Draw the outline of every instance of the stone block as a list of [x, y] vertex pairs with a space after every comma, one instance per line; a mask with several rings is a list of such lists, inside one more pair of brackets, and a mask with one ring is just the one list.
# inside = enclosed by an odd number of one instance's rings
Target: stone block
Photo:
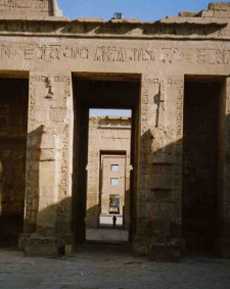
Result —
[[22, 245], [24, 250], [25, 256], [34, 257], [56, 257], [62, 255], [64, 255], [65, 251], [65, 245], [63, 241], [57, 238], [53, 237], [41, 236], [36, 234], [26, 238], [21, 245], [21, 247]]
[[230, 237], [228, 238], [221, 238], [218, 240], [217, 241], [217, 251], [218, 255], [219, 255], [224, 258], [230, 258]]
[[183, 247], [181, 240], [179, 240], [175, 239], [176, 240], [165, 241], [165, 242], [158, 241], [160, 242], [154, 242], [150, 248], [149, 255], [150, 259], [155, 261], [164, 262], [178, 262], [182, 255]]

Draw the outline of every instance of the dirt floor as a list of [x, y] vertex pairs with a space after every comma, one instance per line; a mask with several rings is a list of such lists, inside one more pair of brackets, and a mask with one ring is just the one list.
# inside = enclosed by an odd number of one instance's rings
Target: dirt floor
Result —
[[177, 263], [156, 263], [144, 258], [133, 257], [126, 248], [121, 249], [117, 246], [103, 248], [103, 247], [88, 246], [72, 257], [52, 258], [32, 258], [24, 257], [22, 253], [14, 250], [0, 250], [0, 289], [105, 289], [208, 289], [230, 289], [230, 260], [200, 257], [192, 258], [186, 258]]

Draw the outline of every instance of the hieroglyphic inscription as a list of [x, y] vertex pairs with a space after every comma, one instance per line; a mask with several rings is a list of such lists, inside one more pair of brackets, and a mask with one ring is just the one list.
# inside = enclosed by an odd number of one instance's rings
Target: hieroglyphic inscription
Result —
[[63, 100], [70, 95], [70, 82], [71, 82], [68, 76], [64, 75], [54, 75], [50, 76], [44, 75], [32, 75], [30, 78], [30, 83], [36, 83], [36, 82], [40, 83], [47, 89], [47, 93], [44, 98], [51, 99], [53, 98], [55, 93], [54, 88], [55, 87], [56, 87], [55, 83], [65, 83], [65, 92], [63, 96]]
[[159, 79], [146, 76], [146, 77], [143, 78], [142, 83], [142, 89], [141, 104], [142, 102], [141, 108], [142, 112], [141, 114], [142, 128], [143, 132], [147, 130], [147, 129], [151, 129], [154, 125], [154, 116], [156, 111], [154, 102], [155, 96], [159, 94], [159, 91], [160, 83]]
[[23, 49], [24, 59], [27, 60], [35, 60], [52, 61], [64, 59], [79, 59], [84, 60], [89, 58], [89, 49], [85, 47], [77, 47], [79, 46], [71, 47], [67, 46], [63, 47], [59, 45], [43, 45], [39, 46], [36, 46], [26, 47]]
[[177, 141], [183, 137], [183, 111], [184, 93], [184, 83], [182, 79], [168, 79], [168, 83], [169, 91], [170, 91], [174, 90], [176, 94], [176, 133]]
[[173, 169], [173, 175], [172, 186], [174, 189], [174, 196], [176, 203], [177, 201], [176, 207], [177, 205], [176, 216], [177, 222], [180, 222], [181, 218], [181, 202], [182, 180], [182, 171], [183, 149], [182, 145], [183, 135], [183, 120], [184, 86], [184, 77], [170, 77], [167, 82], [168, 90], [173, 98], [175, 102], [175, 138], [172, 146], [174, 154], [174, 159], [175, 163]]
[[27, 61], [34, 61], [38, 60], [51, 62], [56, 61], [67, 59], [76, 59], [87, 60], [89, 57], [89, 49], [86, 47], [71, 46], [51, 45], [26, 45], [28, 46], [22, 45], [17, 45], [13, 46], [12, 44], [0, 44], [0, 59], [9, 59], [18, 57], [22, 58]]
[[45, 10], [45, 11], [49, 9], [49, 0], [10, 0], [0, 0], [0, 10], [7, 10], [28, 9], [32, 9]]
[[197, 48], [192, 49], [188, 48], [156, 48], [129, 48], [110, 46], [104, 46], [100, 47], [97, 47], [95, 54], [93, 51], [93, 60], [97, 62], [107, 62], [130, 63], [134, 62], [143, 63], [147, 62], [167, 64], [180, 63], [191, 63], [217, 65], [226, 64], [230, 64], [230, 50], [217, 49]]
[[194, 64], [223, 65], [230, 64], [230, 50], [198, 48], [190, 49], [192, 48], [154, 48], [132, 47], [101, 46], [91, 47], [79, 45], [63, 45], [58, 43], [56, 44], [30, 44], [16, 43], [13, 46], [13, 43], [0, 43], [0, 59], [10, 59], [19, 57], [27, 61], [37, 61], [56, 62], [70, 59], [102, 63], [118, 63], [120, 64], [125, 63], [129, 64], [136, 63], [150, 63], [170, 65], [171, 64]]
[[[45, 82], [45, 81], [47, 77], [46, 75], [32, 75], [30, 79], [34, 82]], [[70, 77], [63, 75], [54, 75], [53, 78], [54, 82], [65, 82], [70, 79], [68, 78]]]
[[101, 62], [150, 62], [154, 62], [155, 60], [155, 55], [154, 50], [150, 49], [136, 48], [126, 48], [118, 47], [112, 46], [114, 47], [107, 46], [103, 46], [101, 47], [97, 47], [96, 50], [94, 57], [94, 61]]

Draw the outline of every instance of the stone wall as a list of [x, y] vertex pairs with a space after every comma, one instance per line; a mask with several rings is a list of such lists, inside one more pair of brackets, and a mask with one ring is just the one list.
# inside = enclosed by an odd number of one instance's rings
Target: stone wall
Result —
[[[135, 137], [137, 145], [135, 152], [136, 160], [134, 165], [135, 179], [135, 200], [133, 207], [135, 214], [132, 244], [136, 251], [154, 256], [165, 250], [170, 255], [174, 249], [177, 255], [183, 246], [182, 237], [183, 148], [184, 82], [186, 77], [195, 77], [220, 78], [224, 84], [221, 94], [223, 104], [221, 113], [224, 120], [220, 127], [220, 139], [223, 144], [222, 153], [218, 152], [220, 160], [218, 170], [220, 174], [218, 185], [220, 192], [218, 197], [219, 245], [222, 255], [229, 255], [230, 242], [229, 229], [230, 220], [229, 181], [229, 90], [230, 42], [229, 5], [221, 3], [196, 14], [184, 13], [177, 17], [168, 17], [157, 22], [149, 23], [127, 19], [106, 21], [99, 19], [80, 19], [73, 21], [65, 19], [47, 18], [27, 19], [6, 14], [0, 17], [0, 66], [1, 74], [10, 78], [23, 76], [29, 79], [29, 105], [27, 134], [25, 222], [23, 239], [28, 241], [26, 248], [31, 252], [32, 244], [55, 247], [61, 243], [72, 244], [72, 218], [73, 152], [74, 124], [79, 121], [77, 117], [80, 113], [73, 104], [74, 99], [72, 91], [72, 74], [76, 77], [112, 79], [140, 80], [140, 100], [136, 108], [137, 112]], [[5, 21], [7, 17], [12, 21]]]
[[1, 17], [5, 17], [7, 15], [8, 17], [23, 18], [35, 18], [53, 16], [57, 15], [59, 10], [56, 0], [0, 0], [0, 13]]

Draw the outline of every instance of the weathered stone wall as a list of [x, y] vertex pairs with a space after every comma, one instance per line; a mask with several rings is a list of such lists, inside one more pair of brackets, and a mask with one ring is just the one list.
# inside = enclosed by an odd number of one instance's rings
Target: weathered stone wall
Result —
[[[122, 78], [134, 75], [141, 78], [138, 132], [138, 142], [137, 161], [135, 169], [137, 171], [135, 207], [135, 229], [133, 243], [137, 251], [157, 253], [163, 248], [171, 247], [176, 248], [181, 246], [183, 159], [183, 124], [184, 78], [188, 75], [220, 77], [224, 79], [229, 75], [230, 63], [230, 41], [229, 6], [223, 4], [221, 9], [215, 5], [193, 17], [189, 16], [172, 17], [153, 23], [125, 20], [114, 20], [107, 22], [100, 20], [80, 20], [76, 21], [56, 20], [40, 22], [30, 20], [0, 21], [0, 66], [2, 75], [19, 75], [23, 72], [29, 75], [29, 103], [26, 170], [26, 206], [25, 231], [29, 234], [36, 232], [43, 236], [49, 235], [70, 242], [71, 228], [71, 216], [73, 141], [73, 105], [71, 73], [81, 74], [118, 76]], [[229, 91], [229, 80], [223, 95], [226, 99], [226, 111], [222, 113], [226, 119], [220, 134], [224, 136], [223, 156], [219, 171], [223, 171], [220, 182], [222, 187], [219, 201], [220, 229], [220, 243], [224, 255], [229, 255], [230, 238], [228, 234], [229, 220], [229, 182], [228, 163], [229, 147], [228, 143]]]
[[1, 17], [10, 16], [10, 17], [21, 18], [35, 18], [42, 17], [55, 16], [58, 9], [57, 5], [56, 0], [0, 0], [0, 13]]
[[[161, 246], [163, 247], [171, 242], [174, 247], [181, 238], [180, 232], [181, 228], [181, 202], [182, 180], [182, 164], [183, 110], [183, 76], [169, 75], [163, 77], [159, 75], [159, 78], [154, 75], [149, 74], [143, 76], [142, 83], [141, 106], [141, 128], [140, 159], [140, 166], [138, 172], [139, 186], [137, 200], [137, 230], [135, 242], [135, 249], [143, 253], [152, 249], [154, 254], [159, 252]], [[158, 244], [160, 248], [151, 248], [154, 243]]]
[[36, 231], [54, 235], [58, 228], [58, 234], [67, 235], [70, 233], [70, 226], [71, 204], [70, 200], [71, 192], [71, 170], [72, 160], [71, 156], [72, 134], [72, 117], [73, 111], [71, 99], [71, 80], [70, 75], [60, 74], [56, 75], [38, 74], [34, 73], [30, 78], [29, 116], [28, 127], [27, 154], [27, 165], [26, 210], [25, 229], [27, 233]]

